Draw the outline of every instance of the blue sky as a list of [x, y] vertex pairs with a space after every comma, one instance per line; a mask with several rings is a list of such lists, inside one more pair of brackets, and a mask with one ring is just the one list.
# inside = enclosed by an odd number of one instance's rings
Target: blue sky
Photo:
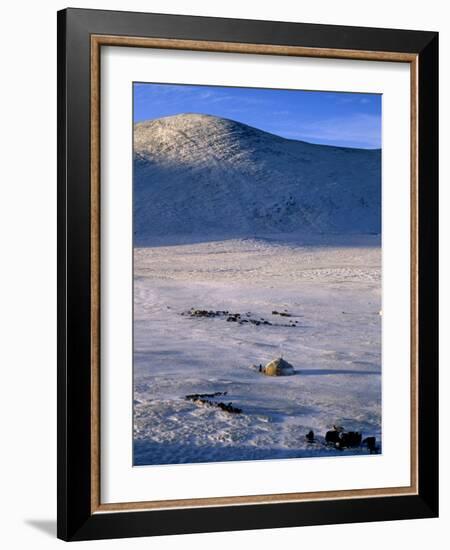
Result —
[[203, 113], [233, 119], [275, 134], [288, 138], [329, 145], [364, 148], [381, 148], [381, 95], [352, 93], [265, 89], [134, 83], [134, 122], [183, 113]]

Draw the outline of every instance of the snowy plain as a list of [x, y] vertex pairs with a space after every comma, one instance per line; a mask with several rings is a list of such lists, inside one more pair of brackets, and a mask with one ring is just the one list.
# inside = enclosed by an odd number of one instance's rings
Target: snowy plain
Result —
[[[364, 436], [381, 437], [381, 237], [373, 235], [298, 236], [292, 233], [207, 241], [190, 237], [177, 242], [160, 239], [134, 250], [134, 465], [167, 464], [359, 454], [368, 453], [365, 447], [340, 451], [324, 443], [324, 433], [337, 423], [347, 430], [360, 430]], [[222, 399], [242, 409], [242, 414], [231, 414], [213, 406], [197, 404], [184, 398], [189, 394], [227, 392]], [[294, 376], [266, 377], [253, 367], [281, 356], [295, 367]], [[270, 324], [227, 322], [224, 316], [196, 318], [186, 314], [191, 308], [229, 311], [254, 320], [267, 320]], [[316, 442], [308, 443], [304, 436], [312, 428]], [[273, 311], [289, 313], [289, 317], [274, 316]]]

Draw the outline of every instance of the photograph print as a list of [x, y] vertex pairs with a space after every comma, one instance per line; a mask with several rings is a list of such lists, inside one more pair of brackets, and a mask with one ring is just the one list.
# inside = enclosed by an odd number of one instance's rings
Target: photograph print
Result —
[[227, 87], [135, 82], [133, 90], [133, 466], [332, 457], [344, 461], [346, 456], [382, 453], [381, 282], [381, 133], [382, 99], [380, 94]]

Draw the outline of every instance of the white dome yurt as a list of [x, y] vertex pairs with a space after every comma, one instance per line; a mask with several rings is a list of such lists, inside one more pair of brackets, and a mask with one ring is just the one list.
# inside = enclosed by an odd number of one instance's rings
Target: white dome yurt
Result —
[[271, 361], [264, 366], [262, 370], [263, 373], [268, 376], [282, 376], [293, 375], [295, 372], [293, 366], [281, 357]]

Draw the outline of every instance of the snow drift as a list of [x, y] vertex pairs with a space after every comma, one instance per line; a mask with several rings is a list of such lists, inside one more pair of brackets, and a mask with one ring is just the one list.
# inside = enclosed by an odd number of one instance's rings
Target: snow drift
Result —
[[256, 234], [302, 232], [306, 234], [350, 234], [379, 233], [381, 229], [381, 151], [326, 146], [286, 139], [231, 120], [200, 114], [183, 114], [134, 124], [134, 230], [135, 244], [144, 245], [151, 237], [179, 235], [216, 236], [247, 236]]

